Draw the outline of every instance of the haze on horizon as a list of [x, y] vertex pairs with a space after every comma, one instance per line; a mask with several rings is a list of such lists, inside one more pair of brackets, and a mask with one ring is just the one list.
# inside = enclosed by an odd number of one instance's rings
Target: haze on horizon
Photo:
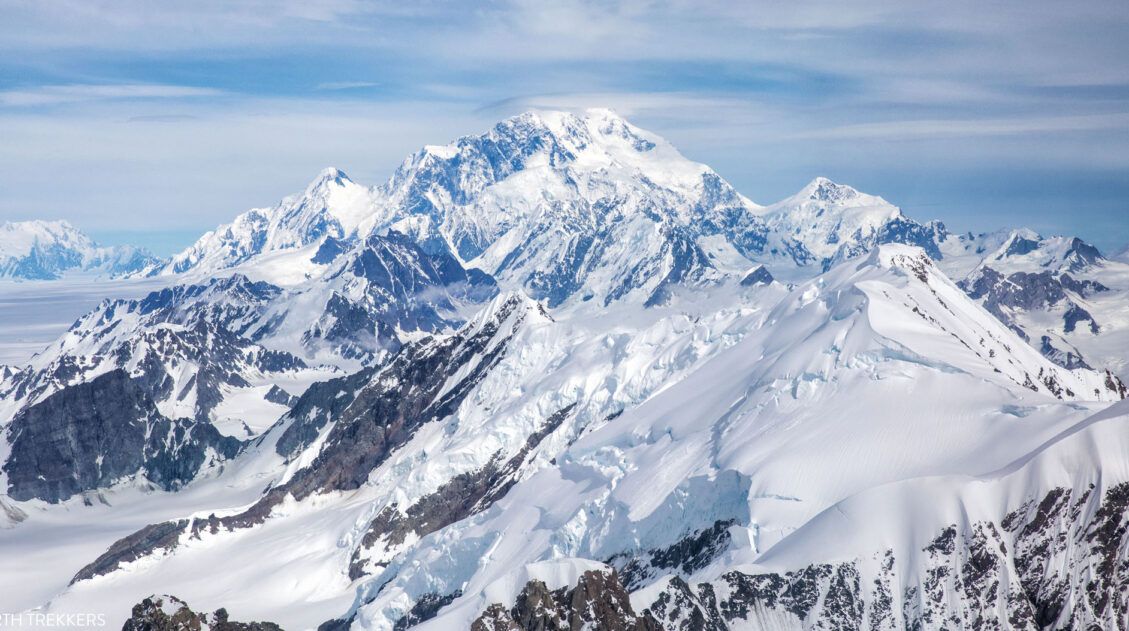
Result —
[[1077, 234], [1112, 252], [1129, 242], [1129, 28], [1129, 6], [1124, 1], [973, 3], [804, 3], [797, 5], [667, 2], [494, 2], [478, 5], [438, 2], [416, 6], [355, 0], [202, 2], [179, 6], [141, 2], [0, 0], [0, 220], [65, 218], [105, 243], [134, 242], [167, 254], [248, 208], [267, 206], [305, 186], [324, 166], [338, 166], [365, 185], [382, 182], [411, 150], [485, 130], [498, 120], [531, 108], [611, 107], [641, 126], [664, 136], [690, 158], [713, 166], [747, 196], [763, 204], [782, 199], [819, 174], [884, 197], [917, 219], [942, 219], [953, 230], [987, 230], [1021, 224], [1048, 234]]

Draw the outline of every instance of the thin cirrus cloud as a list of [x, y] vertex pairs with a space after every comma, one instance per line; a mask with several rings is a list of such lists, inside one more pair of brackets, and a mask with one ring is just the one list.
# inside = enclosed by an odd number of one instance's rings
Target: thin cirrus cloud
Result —
[[66, 85], [46, 85], [29, 88], [0, 91], [0, 105], [14, 107], [39, 106], [120, 99], [177, 99], [221, 96], [223, 92], [213, 88], [170, 85], [127, 84], [70, 84]]
[[1062, 132], [1123, 131], [1129, 128], [1129, 112], [1093, 115], [1048, 117], [1026, 117], [968, 120], [909, 120], [858, 124], [798, 133], [791, 136], [796, 139], [848, 140], [852, 139], [915, 140], [925, 138], [952, 137], [999, 136]]
[[378, 87], [380, 84], [376, 82], [364, 81], [334, 81], [332, 82], [325, 82], [319, 83], [316, 87], [317, 90], [326, 91], [331, 91], [354, 90], [372, 88]]

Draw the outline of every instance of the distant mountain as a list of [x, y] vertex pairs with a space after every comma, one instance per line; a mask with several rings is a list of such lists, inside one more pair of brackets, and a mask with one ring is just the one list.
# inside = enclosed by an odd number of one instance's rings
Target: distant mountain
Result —
[[890, 242], [921, 246], [932, 258], [943, 258], [938, 245], [948, 237], [945, 227], [938, 222], [923, 225], [905, 216], [900, 209], [880, 197], [862, 193], [850, 187], [819, 176], [793, 196], [764, 208], [758, 215], [765, 221], [773, 253], [784, 253], [801, 265], [815, 264], [820, 270], [826, 270], [835, 263], [864, 254], [878, 245]]
[[961, 287], [1027, 341], [1059, 364], [1071, 368], [1094, 366], [1108, 368], [1122, 375], [1129, 365], [1123, 350], [1129, 339], [1129, 328], [1123, 317], [1126, 297], [1129, 293], [1129, 266], [1126, 262], [1105, 257], [1097, 248], [1077, 238], [1041, 236], [1031, 230], [1013, 230], [995, 247], [986, 250], [978, 263], [960, 282]]
[[0, 278], [27, 280], [55, 280], [70, 272], [82, 272], [111, 277], [142, 273], [158, 268], [164, 262], [144, 249], [128, 246], [99, 246], [88, 237], [66, 221], [34, 221], [6, 222], [0, 226]]

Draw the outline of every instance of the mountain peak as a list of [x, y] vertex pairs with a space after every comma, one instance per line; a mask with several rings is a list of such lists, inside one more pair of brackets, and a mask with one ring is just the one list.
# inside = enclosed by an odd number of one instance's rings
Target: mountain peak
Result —
[[335, 167], [327, 167], [319, 172], [318, 176], [307, 186], [307, 193], [323, 189], [331, 185], [343, 186], [347, 183], [353, 183], [346, 173]]
[[926, 270], [934, 267], [934, 263], [922, 247], [896, 243], [885, 243], [877, 246], [866, 260], [860, 267], [868, 265], [889, 269], [899, 269], [909, 271], [923, 281], [927, 279]]
[[22, 233], [35, 236], [56, 235], [68, 235], [85, 237], [85, 235], [72, 224], [66, 220], [60, 219], [52, 220], [34, 219], [22, 221], [8, 221], [0, 225], [0, 230], [7, 233]]
[[852, 187], [839, 184], [823, 176], [818, 176], [806, 185], [799, 194], [814, 201], [838, 203], [854, 199], [860, 196], [860, 192]]
[[11, 278], [29, 280], [54, 280], [71, 271], [97, 272], [117, 276], [138, 272], [158, 263], [157, 259], [145, 250], [129, 246], [100, 246], [87, 235], [65, 220], [30, 220], [0, 224], [0, 278]]

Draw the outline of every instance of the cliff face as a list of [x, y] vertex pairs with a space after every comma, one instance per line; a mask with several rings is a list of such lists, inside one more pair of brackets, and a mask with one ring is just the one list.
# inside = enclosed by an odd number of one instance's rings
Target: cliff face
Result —
[[243, 443], [222, 435], [211, 424], [185, 419], [168, 419], [161, 414], [143, 388], [123, 371], [115, 370], [86, 383], [63, 389], [16, 415], [8, 429], [12, 455], [2, 469], [8, 476], [8, 495], [17, 500], [40, 499], [54, 504], [83, 492], [103, 487], [131, 476], [138, 476], [165, 490], [173, 490], [191, 480], [206, 464], [230, 458], [238, 453]]

